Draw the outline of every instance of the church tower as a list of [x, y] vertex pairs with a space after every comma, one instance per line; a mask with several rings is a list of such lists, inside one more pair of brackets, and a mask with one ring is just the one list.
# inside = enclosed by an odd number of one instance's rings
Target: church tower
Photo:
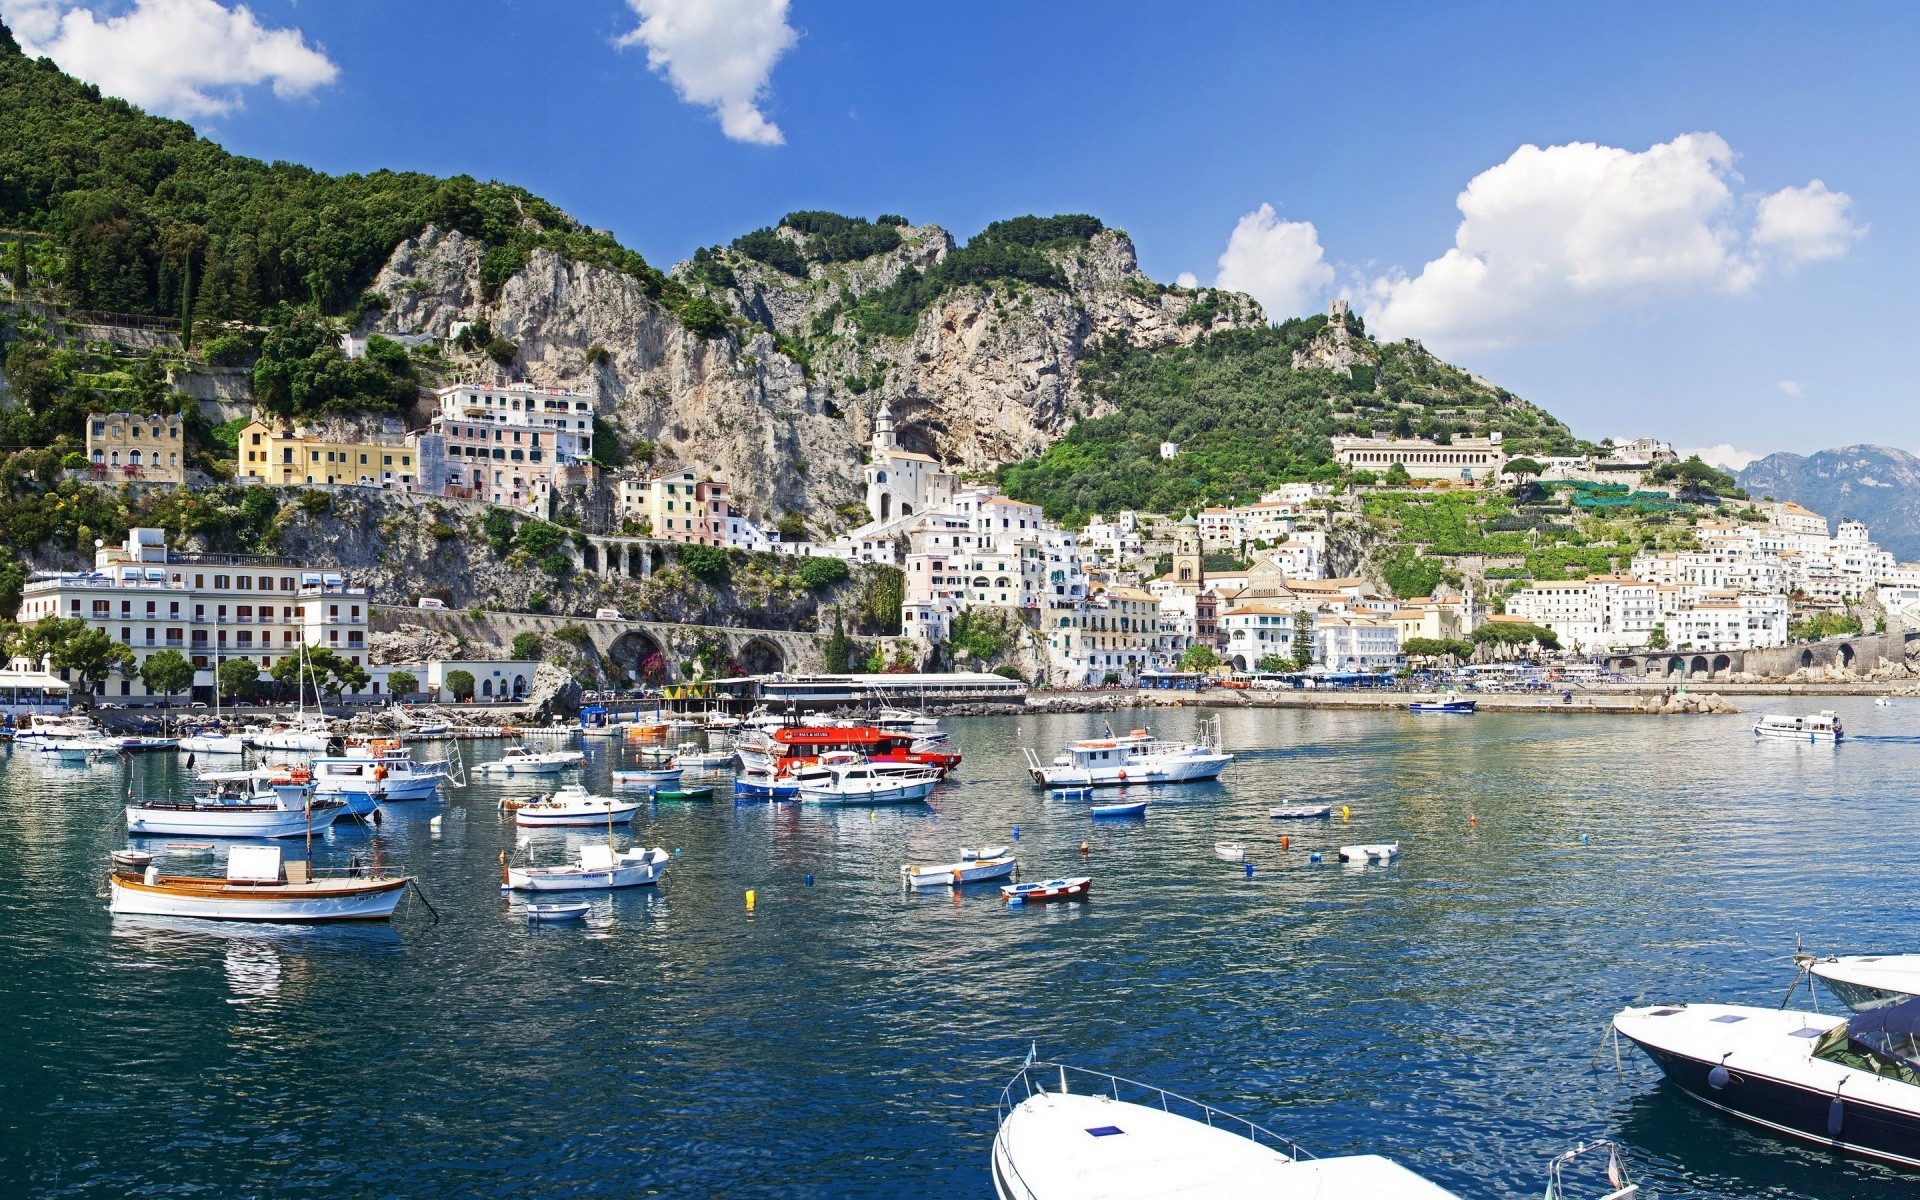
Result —
[[1191, 515], [1182, 522], [1176, 538], [1171, 573], [1174, 583], [1182, 592], [1197, 593], [1205, 589], [1205, 575], [1202, 539], [1195, 519]]

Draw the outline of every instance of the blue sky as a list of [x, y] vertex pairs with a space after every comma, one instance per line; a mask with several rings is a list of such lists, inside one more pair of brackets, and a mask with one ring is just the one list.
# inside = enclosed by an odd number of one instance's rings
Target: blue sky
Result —
[[[245, 21], [219, 0], [0, 0], [0, 10], [26, 39], [109, 90], [186, 117], [236, 151], [339, 171], [392, 167], [496, 178], [528, 186], [664, 265], [798, 208], [902, 214], [968, 235], [990, 220], [1026, 212], [1088, 211], [1133, 234], [1148, 274], [1249, 287], [1282, 316], [1348, 293], [1377, 329], [1420, 335], [1432, 348], [1557, 413], [1585, 437], [1659, 435], [1685, 447], [1809, 451], [1859, 440], [1920, 448], [1910, 420], [1917, 301], [1904, 273], [1915, 260], [1915, 10], [1908, 6], [1415, 4], [881, 3], [757, 0], [255, 0]], [[155, 56], [133, 75], [123, 46], [136, 42]], [[1472, 183], [1475, 216], [1455, 205]]]

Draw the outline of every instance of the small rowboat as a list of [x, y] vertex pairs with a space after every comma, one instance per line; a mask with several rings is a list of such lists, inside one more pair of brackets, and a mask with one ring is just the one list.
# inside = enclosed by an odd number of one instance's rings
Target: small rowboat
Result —
[[698, 803], [712, 802], [715, 790], [710, 785], [701, 787], [670, 789], [658, 789], [653, 792], [653, 799], [657, 802], [675, 802]]
[[1009, 877], [1015, 869], [1016, 859], [1011, 856], [1001, 856], [974, 858], [963, 853], [962, 860], [946, 864], [932, 865], [908, 864], [902, 867], [902, 875], [909, 886], [917, 889], [962, 885]]
[[1121, 818], [1144, 817], [1146, 813], [1147, 801], [1140, 801], [1135, 803], [1097, 805], [1090, 808], [1090, 815], [1094, 818]]
[[620, 790], [650, 790], [658, 785], [675, 783], [682, 777], [682, 771], [678, 768], [618, 770], [611, 773], [613, 788]]
[[151, 853], [144, 850], [129, 848], [110, 852], [110, 859], [117, 866], [138, 869], [142, 869], [151, 864], [154, 857]]
[[212, 842], [169, 842], [162, 845], [163, 852], [170, 858], [195, 858], [212, 857], [215, 848]]
[[527, 905], [526, 912], [528, 921], [550, 922], [581, 919], [589, 912], [591, 905], [585, 901], [537, 903]]
[[1270, 819], [1296, 820], [1326, 818], [1331, 816], [1333, 809], [1331, 804], [1324, 805], [1303, 805], [1274, 807], [1270, 811]]
[[1237, 862], [1244, 860], [1246, 851], [1244, 845], [1235, 843], [1222, 842], [1215, 844], [1214, 851], [1217, 857], [1224, 861]]
[[1082, 800], [1091, 799], [1094, 791], [1093, 787], [1076, 785], [1052, 787], [1048, 789], [1049, 795], [1055, 798], [1065, 800]]
[[1390, 862], [1397, 857], [1399, 850], [1399, 843], [1383, 843], [1347, 846], [1341, 847], [1338, 852], [1340, 862], [1367, 862], [1371, 861]]
[[1019, 904], [1085, 897], [1090, 893], [1091, 877], [1074, 877], [1036, 883], [1025, 883], [1003, 886], [1000, 893], [1009, 904]]

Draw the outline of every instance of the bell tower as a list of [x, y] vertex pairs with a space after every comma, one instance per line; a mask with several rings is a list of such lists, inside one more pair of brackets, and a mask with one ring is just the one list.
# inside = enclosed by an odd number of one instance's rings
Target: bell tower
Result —
[[1205, 580], [1202, 540], [1196, 521], [1190, 515], [1182, 522], [1176, 538], [1171, 573], [1174, 582], [1181, 591], [1196, 593], [1204, 590]]

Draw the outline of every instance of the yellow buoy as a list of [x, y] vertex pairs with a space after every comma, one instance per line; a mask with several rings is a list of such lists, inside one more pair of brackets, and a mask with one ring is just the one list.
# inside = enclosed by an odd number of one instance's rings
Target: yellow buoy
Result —
[[748, 911], [752, 911], [755, 907], [756, 901], [756, 894], [755, 890], [750, 889], [745, 892], [745, 904]]
[[1344, 804], [1341, 809], [1342, 819], [1344, 823], [1350, 819], [1350, 807]]

